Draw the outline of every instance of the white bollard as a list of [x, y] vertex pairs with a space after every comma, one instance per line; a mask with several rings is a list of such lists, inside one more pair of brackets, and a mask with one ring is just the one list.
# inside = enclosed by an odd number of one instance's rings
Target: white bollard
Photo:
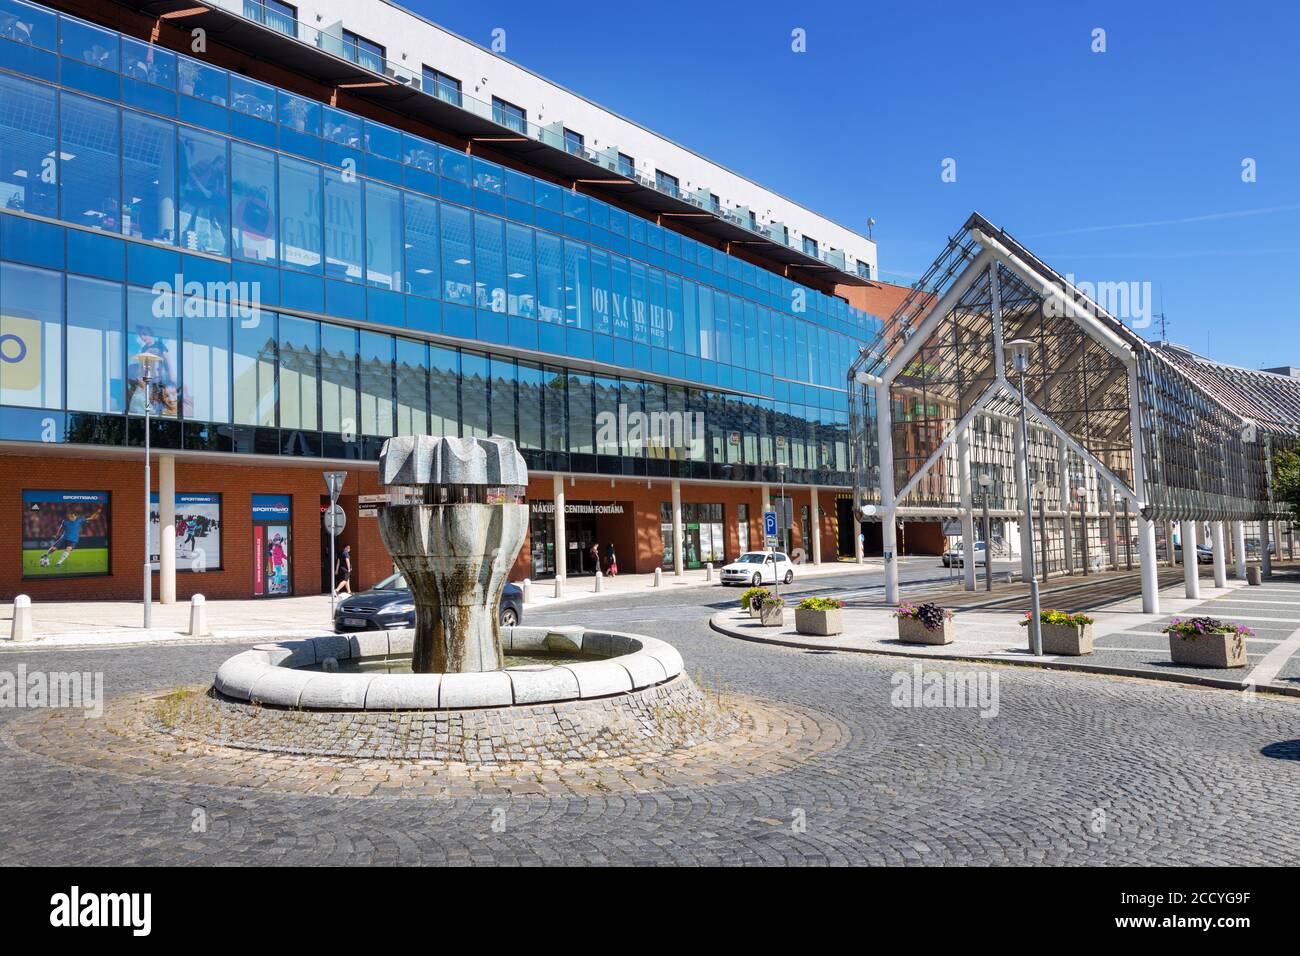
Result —
[[554, 580], [554, 590], [553, 597], [557, 599], [561, 598], [563, 594], [563, 579], [558, 576], [556, 576]]
[[603, 575], [598, 569], [595, 573], [594, 586], [594, 593], [600, 593], [602, 590]]
[[526, 577], [522, 581], [520, 585], [521, 589], [521, 599], [523, 604], [528, 604], [530, 601], [530, 589], [531, 583], [530, 579]]
[[653, 580], [653, 587], [661, 587], [661, 582], [662, 572], [661, 568], [657, 567], [654, 569]]
[[709, 561], [706, 565], [706, 583], [713, 581], [713, 564]]
[[14, 600], [11, 639], [15, 642], [24, 642], [33, 640], [32, 614], [30, 597], [26, 595], [17, 595]]
[[205, 597], [201, 594], [195, 594], [191, 599], [189, 631], [189, 636], [197, 637], [206, 636], [208, 632]]

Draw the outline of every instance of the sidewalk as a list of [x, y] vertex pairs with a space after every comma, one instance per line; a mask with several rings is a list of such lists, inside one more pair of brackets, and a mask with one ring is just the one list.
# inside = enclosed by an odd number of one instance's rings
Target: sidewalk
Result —
[[[1180, 583], [1160, 591], [1162, 614], [1142, 614], [1140, 597], [1128, 597], [1087, 612], [1094, 620], [1094, 654], [1082, 657], [1033, 657], [1028, 648], [1027, 628], [1019, 626], [1025, 612], [1019, 609], [956, 609], [954, 642], [943, 647], [900, 643], [892, 608], [881, 606], [843, 609], [844, 633], [828, 638], [797, 633], [792, 608], [786, 608], [782, 627], [764, 627], [739, 609], [716, 613], [709, 623], [717, 633], [744, 640], [814, 650], [834, 650], [906, 657], [1017, 664], [1167, 680], [1240, 690], [1258, 688], [1300, 697], [1300, 579], [1274, 578], [1261, 587], [1247, 587], [1244, 582], [1230, 581], [1227, 588], [1201, 587], [1201, 599], [1187, 600]], [[1169, 662], [1168, 638], [1161, 630], [1172, 618], [1191, 614], [1212, 616], [1250, 626], [1257, 634], [1246, 641], [1248, 660], [1246, 668], [1214, 669], [1180, 667]]]
[[[189, 635], [190, 602], [153, 606], [150, 631], [142, 627], [142, 605], [138, 602], [33, 602], [34, 641], [16, 644], [11, 641], [13, 603], [0, 604], [0, 649], [147, 643], [210, 642], [312, 636], [332, 632], [329, 595], [252, 600], [207, 601], [208, 635], [198, 638]], [[561, 598], [554, 597], [554, 582], [549, 580], [531, 583], [525, 614], [607, 596], [715, 587], [719, 575], [716, 569], [710, 582], [705, 570], [685, 571], [681, 577], [663, 572], [659, 589], [653, 588], [654, 574], [629, 574], [603, 578], [601, 593], [594, 592], [595, 577], [582, 577], [566, 579]], [[796, 570], [797, 579], [815, 576], [878, 572], [882, 567], [880, 558], [868, 558], [860, 565], [853, 561], [803, 566]]]

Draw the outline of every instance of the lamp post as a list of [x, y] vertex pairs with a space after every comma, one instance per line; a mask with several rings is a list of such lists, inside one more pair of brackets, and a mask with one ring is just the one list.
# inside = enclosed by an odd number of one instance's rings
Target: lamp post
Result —
[[1017, 339], [1006, 344], [1019, 377], [1021, 438], [1022, 442], [1022, 463], [1024, 479], [1023, 499], [1024, 503], [1023, 517], [1031, 531], [1029, 536], [1030, 604], [1029, 632], [1031, 648], [1034, 656], [1042, 656], [1042, 639], [1041, 635], [1039, 590], [1036, 571], [1032, 530], [1033, 526], [1032, 504], [1029, 483], [1029, 440], [1025, 391], [1025, 375], [1029, 366], [1030, 354], [1033, 344], [1031, 340]]
[[986, 591], [992, 592], [992, 580], [990, 534], [989, 498], [993, 481], [990, 475], [986, 472], [980, 474], [977, 480], [981, 490], [982, 508], [982, 535], [985, 545], [985, 579]]
[[[144, 412], [144, 548], [143, 571], [143, 626], [146, 631], [151, 628], [152, 574], [150, 547], [151, 503], [150, 429], [151, 423], [151, 400], [150, 386], [162, 357], [153, 352], [141, 352], [131, 357], [138, 367], [143, 396]], [[160, 544], [162, 538], [160, 529]]]
[[[784, 477], [786, 466], [785, 462], [777, 462], [780, 489], [779, 498], [780, 503], [778, 525], [779, 536], [783, 551], [788, 556], [789, 551], [786, 533], [784, 482]], [[774, 560], [773, 572], [774, 576], [774, 592], [779, 596], [779, 570]]]
[[1089, 532], [1087, 522], [1087, 514], [1088, 494], [1086, 484], [1076, 486], [1074, 490], [1074, 496], [1078, 499], [1080, 512], [1080, 549], [1082, 564], [1082, 572], [1085, 577], [1089, 574]]

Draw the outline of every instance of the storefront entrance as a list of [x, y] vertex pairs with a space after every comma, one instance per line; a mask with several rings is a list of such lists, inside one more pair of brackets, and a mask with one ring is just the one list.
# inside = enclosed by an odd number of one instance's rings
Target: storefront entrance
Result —
[[[614, 546], [621, 562], [632, 559], [631, 512], [620, 502], [566, 501], [565, 527], [567, 540], [566, 557], [566, 576], [594, 575], [598, 569], [591, 553], [592, 544], [600, 544], [600, 571], [607, 572], [610, 545]], [[530, 533], [531, 575], [535, 579], [554, 577], [556, 571], [554, 501], [539, 500], [531, 502]]]

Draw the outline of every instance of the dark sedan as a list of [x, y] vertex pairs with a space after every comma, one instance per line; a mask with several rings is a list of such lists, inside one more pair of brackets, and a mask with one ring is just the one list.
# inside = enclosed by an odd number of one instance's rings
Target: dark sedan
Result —
[[[415, 608], [412, 596], [401, 573], [396, 573], [382, 581], [370, 590], [343, 598], [336, 608], [335, 625], [337, 631], [413, 627], [415, 622]], [[500, 605], [500, 621], [503, 626], [513, 626], [522, 622], [522, 590], [514, 583], [506, 583]]]

